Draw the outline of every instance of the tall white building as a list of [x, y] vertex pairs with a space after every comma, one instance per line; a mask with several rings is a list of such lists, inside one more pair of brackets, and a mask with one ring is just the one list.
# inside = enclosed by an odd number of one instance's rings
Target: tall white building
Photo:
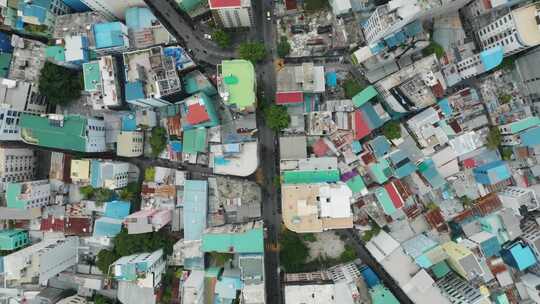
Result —
[[209, 5], [212, 12], [215, 20], [225, 28], [246, 27], [251, 27], [253, 24], [253, 15], [251, 5], [251, 0], [209, 0]]
[[118, 79], [118, 71], [116, 67], [116, 59], [111, 56], [103, 56], [98, 60], [83, 64], [83, 70], [85, 91], [90, 92], [92, 106], [95, 110], [121, 106], [122, 102], [121, 91], [120, 85]]
[[12, 208], [23, 209], [38, 208], [49, 204], [51, 196], [51, 186], [48, 180], [39, 180], [35, 181], [31, 181], [19, 183], [7, 183], [6, 188], [6, 199], [7, 207]]
[[33, 113], [45, 113], [47, 106], [47, 98], [39, 93], [37, 86], [29, 82], [4, 78], [0, 78], [0, 104], [9, 105], [13, 110], [30, 112]]
[[503, 207], [505, 207], [513, 210], [515, 214], [520, 215], [520, 208], [523, 206], [527, 207], [527, 211], [531, 211], [539, 209], [539, 202], [537, 198], [536, 194], [534, 190], [530, 188], [525, 188], [512, 186], [504, 189], [497, 194], [502, 203]]
[[91, 168], [91, 185], [96, 188], [107, 188], [112, 190], [122, 188], [128, 186], [129, 168], [129, 163], [125, 162], [111, 161], [103, 161], [91, 160]]
[[105, 16], [112, 19], [117, 19], [124, 20], [125, 16], [125, 12], [129, 7], [138, 6], [146, 6], [143, 0], [80, 0], [92, 10], [97, 11], [101, 13]]
[[19, 123], [19, 119], [21, 112], [13, 109], [8, 105], [4, 104], [0, 104], [0, 141], [17, 141], [21, 140]]
[[0, 174], [1, 178], [0, 183], [0, 191], [4, 191], [6, 182], [21, 182], [31, 180], [35, 178], [37, 160], [35, 155], [35, 151], [27, 148], [9, 147], [0, 147]]
[[78, 260], [78, 251], [79, 241], [78, 237], [71, 237], [63, 239], [47, 239], [3, 257], [5, 280], [20, 283], [31, 282], [38, 277], [40, 285], [46, 285], [48, 280], [68, 268], [77, 264]]
[[123, 131], [118, 134], [117, 140], [116, 153], [118, 156], [129, 157], [137, 157], [142, 155], [144, 150], [144, 133], [141, 131]]
[[418, 19], [426, 19], [456, 11], [465, 5], [469, 0], [392, 0], [384, 5], [378, 6], [363, 26], [365, 38], [369, 44], [373, 43], [394, 33], [399, 30], [404, 26]]
[[477, 34], [484, 49], [488, 49], [497, 46], [503, 47], [504, 51], [504, 56], [509, 56], [540, 44], [540, 2], [517, 8], [505, 15], [492, 22], [478, 31]]

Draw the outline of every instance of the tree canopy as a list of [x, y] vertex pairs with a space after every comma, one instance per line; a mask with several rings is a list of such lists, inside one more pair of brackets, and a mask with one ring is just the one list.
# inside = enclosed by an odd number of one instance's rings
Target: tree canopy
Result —
[[487, 136], [487, 144], [486, 144], [488, 148], [494, 150], [498, 148], [501, 143], [502, 139], [502, 137], [500, 131], [497, 127], [492, 127], [489, 131], [488, 135]]
[[289, 55], [291, 48], [291, 46], [286, 36], [281, 36], [280, 41], [277, 46], [277, 52], [278, 56], [282, 58], [287, 56], [288, 55]]
[[382, 130], [385, 137], [389, 139], [389, 140], [401, 138], [401, 130], [400, 123], [397, 121], [390, 121], [384, 125]]
[[428, 56], [432, 54], [435, 54], [437, 58], [441, 58], [444, 56], [445, 52], [444, 48], [436, 42], [435, 41], [431, 41], [430, 43], [422, 52], [424, 56]]
[[87, 200], [93, 197], [94, 195], [95, 190], [91, 185], [87, 185], [79, 188], [79, 191], [83, 197], [83, 198]]
[[229, 33], [224, 31], [223, 29], [216, 29], [212, 34], [212, 40], [213, 40], [222, 48], [227, 48], [231, 46], [231, 38]]
[[104, 249], [99, 252], [97, 258], [96, 265], [103, 273], [107, 273], [109, 266], [121, 257], [146, 252], [152, 252], [162, 248], [165, 255], [171, 255], [175, 241], [166, 232], [162, 230], [155, 232], [140, 234], [128, 234], [126, 229], [123, 229], [118, 235], [114, 237], [113, 242], [114, 246], [112, 250]]
[[166, 148], [167, 141], [166, 134], [166, 130], [162, 127], [154, 127], [151, 132], [151, 136], [149, 141], [152, 149], [152, 154], [155, 158], [156, 157]]
[[309, 250], [298, 234], [289, 230], [285, 230], [280, 236], [279, 240], [280, 248], [280, 258], [281, 264], [287, 272], [296, 272], [301, 271], [304, 264], [306, 260], [309, 255]]
[[241, 59], [252, 61], [250, 62], [255, 63], [262, 61], [266, 56], [266, 49], [264, 45], [264, 44], [257, 42], [245, 42], [241, 44], [240, 44], [238, 48], [238, 52]]
[[348, 78], [350, 79], [345, 80], [343, 84], [343, 88], [345, 93], [345, 97], [349, 99], [350, 99], [360, 92], [363, 88], [362, 87], [356, 80], [352, 79]]
[[57, 65], [47, 61], [41, 71], [39, 79], [39, 89], [40, 93], [46, 96], [49, 103], [56, 105], [65, 105], [79, 98], [80, 98], [83, 87], [82, 82], [82, 76], [80, 72]]
[[288, 127], [290, 122], [290, 117], [285, 107], [273, 104], [264, 109], [264, 115], [267, 126], [274, 131], [277, 132], [281, 131], [283, 129]]

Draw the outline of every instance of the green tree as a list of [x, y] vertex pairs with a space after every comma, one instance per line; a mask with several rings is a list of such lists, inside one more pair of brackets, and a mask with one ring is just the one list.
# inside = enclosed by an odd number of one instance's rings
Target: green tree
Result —
[[431, 41], [429, 45], [424, 49], [423, 48], [422, 52], [424, 56], [428, 56], [432, 54], [435, 54], [437, 58], [441, 58], [444, 56], [445, 52], [444, 48], [436, 42], [435, 41]]
[[157, 157], [166, 147], [167, 142], [166, 131], [163, 127], [154, 127], [151, 132], [151, 136], [149, 141], [152, 149], [152, 156]]
[[499, 100], [501, 104], [505, 104], [510, 102], [512, 99], [512, 95], [508, 94], [500, 94], [498, 97]]
[[54, 64], [50, 62], [46, 62], [40, 73], [39, 82], [39, 89], [40, 93], [46, 96], [49, 103], [56, 105], [65, 105], [81, 97], [81, 90], [83, 89], [82, 82], [82, 76], [80, 72], [62, 67]]
[[504, 160], [508, 161], [512, 159], [513, 152], [512, 148], [508, 147], [501, 147], [503, 146], [499, 147], [500, 152], [503, 160]]
[[163, 249], [166, 255], [170, 255], [172, 252], [173, 246], [175, 242], [164, 230], [148, 233], [140, 234], [128, 234], [126, 229], [124, 229], [113, 239], [114, 249], [115, 253], [119, 256], [126, 256], [141, 252], [152, 252], [159, 249]]
[[283, 129], [288, 127], [290, 122], [290, 117], [288, 113], [287, 114], [287, 109], [283, 106], [272, 104], [264, 109], [264, 115], [267, 126], [274, 131], [277, 132], [281, 131]]
[[95, 192], [95, 198], [96, 202], [102, 203], [111, 201], [114, 197], [114, 191], [106, 188], [97, 188]]
[[221, 267], [225, 266], [225, 265], [228, 261], [232, 260], [233, 256], [232, 254], [226, 253], [212, 252], [208, 255], [211, 257], [212, 265], [218, 266]]
[[97, 294], [93, 297], [94, 304], [113, 304], [114, 302], [114, 301], [101, 295]]
[[222, 29], [216, 29], [212, 34], [212, 40], [213, 40], [222, 48], [227, 48], [231, 46], [231, 39], [230, 34], [226, 32]]
[[467, 208], [471, 206], [473, 204], [473, 200], [472, 200], [467, 196], [461, 196], [459, 199], [463, 207], [463, 208]]
[[316, 236], [312, 233], [305, 233], [301, 235], [303, 240], [309, 242], [316, 242], [317, 240]]
[[328, 0], [305, 0], [304, 3], [304, 9], [309, 12], [318, 11], [324, 9], [328, 7]]
[[150, 181], [154, 181], [155, 175], [155, 171], [156, 173], [155, 167], [149, 167], [145, 169], [145, 181], [150, 182]]
[[385, 137], [389, 139], [389, 140], [401, 138], [401, 130], [400, 123], [397, 121], [390, 121], [384, 125], [382, 130]]
[[341, 263], [345, 263], [353, 261], [358, 258], [356, 250], [351, 246], [346, 244], [345, 249], [341, 254], [339, 258], [339, 260]]
[[250, 62], [255, 63], [262, 61], [266, 56], [266, 50], [264, 44], [257, 42], [245, 42], [241, 44], [240, 44], [238, 48], [238, 53], [241, 59], [252, 61]]
[[282, 265], [287, 272], [295, 272], [302, 271], [302, 268], [306, 260], [309, 255], [309, 251], [307, 246], [302, 240], [298, 234], [289, 230], [285, 230], [280, 236], [279, 240], [280, 246], [280, 260]]
[[97, 258], [96, 265], [100, 271], [106, 275], [108, 273], [110, 265], [114, 263], [114, 262], [121, 257], [114, 252], [116, 251], [105, 249], [103, 249], [98, 252]]
[[130, 203], [133, 199], [135, 195], [135, 193], [131, 192], [127, 187], [122, 189], [121, 189], [119, 193], [119, 198], [124, 201], [129, 201]]
[[80, 194], [84, 197], [83, 198], [87, 200], [92, 198], [94, 196], [95, 190], [92, 186], [88, 185], [86, 186], [80, 187], [79, 190]]
[[345, 97], [349, 99], [353, 98], [355, 95], [362, 91], [362, 87], [356, 80], [350, 78], [346, 80], [345, 80], [343, 84], [343, 88], [345, 93]]
[[286, 36], [281, 36], [280, 41], [277, 46], [277, 53], [279, 57], [283, 58], [289, 55], [291, 48], [291, 46]]
[[497, 149], [500, 145], [502, 140], [502, 137], [500, 131], [497, 127], [492, 127], [489, 131], [488, 135], [487, 136], [487, 144], [486, 144], [488, 148], [493, 150]]

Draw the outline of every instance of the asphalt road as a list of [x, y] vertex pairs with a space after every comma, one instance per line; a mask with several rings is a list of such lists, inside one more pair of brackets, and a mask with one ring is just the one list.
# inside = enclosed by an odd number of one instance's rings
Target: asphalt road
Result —
[[[267, 230], [265, 257], [265, 278], [267, 303], [283, 304], [283, 299], [279, 268], [279, 252], [271, 247], [278, 243], [278, 236], [281, 229], [281, 214], [277, 212], [281, 203], [279, 188], [275, 186], [274, 181], [277, 174], [277, 162], [279, 158], [279, 151], [276, 134], [264, 124], [263, 113], [259, 110], [257, 117], [259, 135], [261, 166], [264, 176], [265, 183], [263, 189], [262, 213]], [[258, 86], [260, 93], [265, 96], [259, 102], [273, 103], [276, 90], [276, 80], [274, 61], [276, 55], [275, 50], [275, 20], [273, 14], [274, 4], [272, 0], [252, 1], [255, 26], [259, 30], [257, 40], [263, 42], [267, 49], [268, 56], [266, 60], [256, 66], [258, 77]], [[267, 20], [266, 12], [271, 12], [271, 20]]]
[[353, 229], [347, 229], [338, 231], [339, 234], [347, 236], [347, 242], [354, 247], [360, 259], [373, 270], [385, 285], [394, 295], [398, 299], [401, 304], [414, 304], [401, 288], [379, 263], [376, 260], [370, 253], [364, 245], [362, 241], [359, 236], [358, 232]]
[[220, 48], [212, 42], [204, 38], [202, 31], [198, 31], [195, 27], [178, 8], [178, 5], [173, 0], [145, 0], [145, 2], [154, 14], [170, 33], [175, 37], [177, 41], [187, 49], [191, 50], [191, 54], [196, 61], [202, 61], [209, 64], [216, 65], [220, 63], [224, 59], [230, 59], [236, 57], [235, 52], [228, 50], [224, 50]]

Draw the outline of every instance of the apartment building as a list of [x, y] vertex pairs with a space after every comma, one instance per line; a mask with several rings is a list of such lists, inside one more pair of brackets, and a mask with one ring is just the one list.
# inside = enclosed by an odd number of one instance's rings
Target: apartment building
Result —
[[507, 14], [497, 19], [479, 30], [477, 35], [483, 48], [488, 49], [497, 46], [502, 46], [504, 50], [504, 56], [510, 56], [517, 53], [540, 44], [540, 4], [539, 2], [517, 8], [512, 10]]
[[6, 187], [6, 197], [7, 207], [11, 208], [22, 209], [39, 208], [49, 204], [51, 197], [51, 186], [48, 180], [39, 180], [35, 181], [32, 181], [16, 183], [8, 183]]
[[6, 281], [16, 283], [32, 282], [36, 277], [41, 285], [46, 285], [48, 280], [52, 277], [72, 266], [76, 265], [78, 261], [78, 255], [79, 237], [70, 237], [59, 239], [46, 239], [29, 247], [27, 247], [11, 254], [4, 256], [3, 260], [4, 264], [4, 273]]
[[[512, 210], [517, 215], [521, 215], [521, 211], [530, 211], [537, 210], [540, 205], [534, 190], [530, 188], [526, 188], [511, 186], [504, 189], [498, 193], [498, 196], [501, 201], [503, 206]], [[522, 208], [526, 208], [525, 210]]]
[[5, 191], [5, 182], [21, 182], [35, 179], [36, 169], [36, 165], [37, 159], [34, 150], [26, 148], [12, 147], [4, 146], [6, 147], [0, 147], [0, 176], [2, 177], [0, 183], [0, 191]]
[[139, 6], [146, 6], [143, 0], [124, 0], [120, 1], [102, 0], [79, 0], [84, 4], [94, 11], [98, 11], [107, 17], [111, 19], [116, 19], [123, 20], [125, 15], [125, 11], [130, 7]]
[[250, 27], [253, 25], [253, 14], [250, 0], [209, 0], [209, 6], [212, 13], [215, 21], [225, 28]]

